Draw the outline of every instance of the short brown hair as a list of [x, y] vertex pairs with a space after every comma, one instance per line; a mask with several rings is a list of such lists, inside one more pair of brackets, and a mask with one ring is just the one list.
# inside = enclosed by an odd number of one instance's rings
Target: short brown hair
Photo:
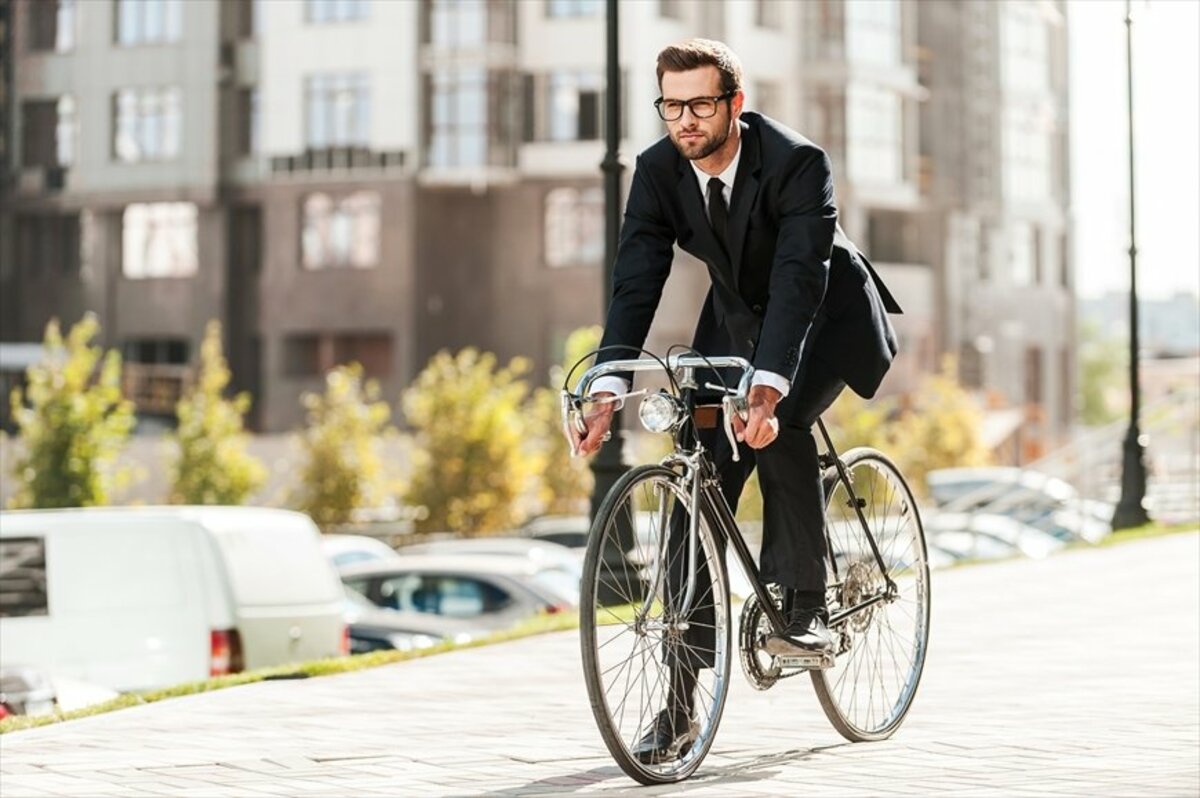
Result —
[[721, 76], [721, 85], [722, 93], [741, 91], [743, 84], [743, 70], [740, 60], [732, 50], [723, 42], [699, 38], [694, 38], [665, 48], [657, 55], [657, 73], [658, 83], [661, 91], [663, 73], [668, 72], [679, 72], [688, 71], [710, 65], [717, 68]]

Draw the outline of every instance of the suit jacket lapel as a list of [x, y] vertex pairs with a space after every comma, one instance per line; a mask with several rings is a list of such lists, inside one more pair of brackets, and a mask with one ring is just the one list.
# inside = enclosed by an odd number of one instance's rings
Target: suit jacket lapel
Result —
[[732, 193], [728, 233], [733, 280], [735, 287], [739, 282], [742, 257], [750, 211], [759, 188], [758, 176], [761, 171], [761, 152], [756, 131], [752, 131], [746, 122], [740, 121], [742, 150]]
[[717, 240], [707, 217], [696, 176], [690, 162], [679, 155], [679, 178], [678, 191], [686, 219], [691, 227], [694, 240], [694, 248], [712, 268], [714, 277], [718, 279], [728, 291], [734, 292], [733, 272], [728, 255], [724, 251]]

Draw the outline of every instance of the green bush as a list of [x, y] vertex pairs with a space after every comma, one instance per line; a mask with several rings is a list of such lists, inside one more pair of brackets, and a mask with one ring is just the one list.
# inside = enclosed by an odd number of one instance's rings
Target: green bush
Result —
[[528, 371], [528, 362], [518, 358], [498, 369], [495, 356], [469, 348], [454, 354], [444, 351], [435, 355], [401, 398], [405, 416], [415, 433], [412, 474], [406, 495], [407, 503], [424, 508], [428, 514], [417, 522], [417, 532], [446, 531], [474, 534], [510, 529], [524, 520], [530, 494], [536, 495], [538, 483], [534, 480], [540, 461], [533, 425], [526, 415], [527, 384], [519, 378]]
[[[563, 362], [550, 370], [550, 387], [535, 390], [531, 403], [531, 415], [538, 430], [537, 439], [542, 461], [539, 469], [543, 475], [542, 496], [544, 512], [555, 514], [587, 513], [593, 489], [594, 480], [589, 461], [580, 457], [572, 457], [562, 426], [560, 392], [568, 370], [585, 355], [598, 347], [602, 332], [599, 325], [575, 329], [567, 338]], [[570, 378], [576, 382], [590, 364], [590, 360], [580, 366]]]
[[232, 376], [222, 351], [220, 322], [209, 321], [201, 348], [200, 370], [196, 382], [176, 405], [178, 424], [174, 439], [178, 446], [178, 454], [171, 470], [171, 501], [176, 503], [238, 505], [260, 487], [266, 478], [266, 471], [261, 463], [246, 452], [247, 437], [244, 431], [244, 419], [252, 400], [245, 392], [229, 400], [223, 396]]
[[355, 363], [334, 368], [326, 376], [325, 394], [306, 393], [302, 398], [308, 424], [301, 437], [303, 456], [299, 488], [292, 498], [292, 504], [310, 516], [323, 529], [349, 522], [353, 511], [362, 507], [378, 506], [385, 498], [385, 477], [378, 439], [390, 431], [391, 410], [387, 403], [379, 400], [379, 385], [374, 380], [364, 381], [362, 367]]
[[44, 342], [46, 359], [27, 370], [27, 389], [14, 388], [9, 399], [23, 449], [15, 463], [14, 472], [18, 486], [10, 506], [24, 508], [55, 508], [105, 505], [113, 488], [128, 476], [128, 472], [114, 471], [112, 465], [135, 425], [134, 405], [122, 397], [120, 380], [121, 364], [120, 354], [90, 344], [101, 329], [95, 316], [88, 314], [63, 338], [56, 320], [47, 325]]

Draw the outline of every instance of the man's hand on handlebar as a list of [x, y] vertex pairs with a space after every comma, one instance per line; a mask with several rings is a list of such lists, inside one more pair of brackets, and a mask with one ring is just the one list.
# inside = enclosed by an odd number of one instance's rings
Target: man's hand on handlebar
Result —
[[775, 415], [775, 407], [783, 396], [778, 390], [768, 385], [753, 385], [748, 394], [748, 420], [744, 421], [735, 415], [733, 419], [733, 426], [738, 441], [747, 443], [752, 449], [761, 449], [773, 442], [779, 433], [779, 423]]
[[[598, 451], [610, 429], [616, 408], [616, 402], [600, 402], [592, 405], [591, 409], [583, 416], [583, 422], [587, 433], [580, 433], [572, 428], [572, 433], [576, 436], [575, 447], [581, 456], [588, 456]], [[596, 393], [596, 398], [614, 396], [611, 392]]]

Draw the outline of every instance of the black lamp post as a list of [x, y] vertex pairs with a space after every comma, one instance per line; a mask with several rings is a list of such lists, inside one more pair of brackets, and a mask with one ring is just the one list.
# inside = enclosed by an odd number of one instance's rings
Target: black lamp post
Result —
[[[621, 103], [620, 68], [618, 54], [618, 0], [606, 0], [606, 70], [605, 123], [606, 153], [601, 165], [604, 176], [606, 218], [603, 281], [602, 290], [604, 314], [608, 315], [621, 219], [621, 177], [624, 167], [619, 155], [621, 132]], [[594, 519], [604, 497], [627, 469], [623, 461], [622, 413], [618, 410], [612, 422], [613, 438], [601, 447], [591, 465], [595, 477], [590, 516]], [[619, 546], [608, 546], [604, 556], [612, 560], [609, 572], [626, 585], [638, 582], [637, 577], [628, 573], [629, 566], [623, 552], [632, 550], [635, 542], [632, 525], [624, 524], [617, 532]], [[630, 600], [628, 586], [623, 594], [607, 590], [600, 598], [605, 604]]]
[[1134, 150], [1132, 32], [1132, 12], [1130, 0], [1126, 0], [1127, 67], [1128, 99], [1130, 222], [1130, 302], [1129, 307], [1130, 339], [1129, 362], [1130, 423], [1123, 445], [1123, 461], [1120, 500], [1115, 509], [1112, 525], [1115, 530], [1129, 528], [1148, 523], [1149, 517], [1144, 505], [1147, 478], [1144, 460], [1144, 450], [1139, 429], [1140, 400], [1139, 357], [1139, 321], [1137, 291], [1136, 268]]

